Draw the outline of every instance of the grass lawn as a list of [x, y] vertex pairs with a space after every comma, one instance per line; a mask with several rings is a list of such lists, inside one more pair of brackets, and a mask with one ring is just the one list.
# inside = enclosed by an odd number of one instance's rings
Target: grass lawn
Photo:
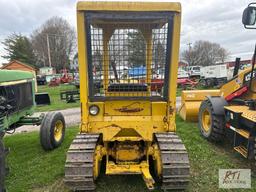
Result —
[[183, 88], [177, 88], [176, 97], [180, 97], [183, 90], [181, 89]]
[[66, 85], [62, 84], [59, 86], [54, 87], [50, 87], [47, 85], [42, 86], [38, 86], [38, 92], [48, 92], [51, 100], [51, 105], [45, 106], [39, 106], [37, 107], [37, 111], [51, 111], [64, 109], [78, 107], [80, 106], [80, 102], [78, 101], [75, 102], [77, 103], [66, 103], [66, 101], [64, 101], [60, 100], [60, 93], [61, 91], [70, 90], [74, 90], [76, 89], [74, 85]]
[[[72, 140], [78, 131], [78, 127], [74, 127], [67, 129], [66, 137], [62, 146], [54, 151], [48, 152], [43, 151], [40, 146], [38, 133], [26, 133], [18, 134], [5, 138], [5, 144], [12, 149], [8, 157], [8, 162], [11, 170], [7, 180], [7, 188], [9, 192], [24, 191], [68, 191], [64, 186], [62, 180], [64, 173], [65, 154]], [[206, 192], [225, 191], [225, 190], [218, 190], [218, 168], [250, 168], [250, 163], [232, 150], [230, 146], [226, 142], [222, 145], [218, 145], [210, 143], [203, 139], [199, 134], [196, 123], [185, 123], [178, 116], [177, 121], [177, 131], [183, 140], [189, 153], [191, 165], [191, 180], [190, 185], [187, 191], [192, 192]], [[146, 191], [145, 185], [141, 177], [142, 176], [107, 176], [101, 175], [97, 182], [97, 192], [139, 192]], [[254, 175], [252, 178], [252, 190], [238, 190], [241, 191], [255, 191], [256, 187], [256, 179]]]

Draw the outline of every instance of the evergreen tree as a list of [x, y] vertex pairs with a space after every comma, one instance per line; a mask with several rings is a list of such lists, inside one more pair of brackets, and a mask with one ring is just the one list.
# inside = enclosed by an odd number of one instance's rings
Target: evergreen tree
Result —
[[20, 34], [17, 34], [13, 33], [5, 39], [2, 43], [5, 47], [4, 48], [7, 52], [7, 54], [3, 56], [2, 57], [9, 60], [10, 61], [14, 60], [18, 60], [27, 64], [34, 66], [35, 64], [35, 54], [34, 56], [32, 45], [30, 41], [27, 37]]
[[166, 57], [166, 50], [164, 46], [164, 44], [159, 41], [154, 45], [154, 50], [153, 61], [155, 65], [155, 69], [165, 68], [163, 67], [165, 67]]
[[129, 32], [128, 35], [128, 47], [129, 55], [128, 60], [130, 65], [133, 67], [145, 66], [146, 64], [146, 43], [144, 38], [141, 32], [139, 31], [135, 31], [133, 32]]

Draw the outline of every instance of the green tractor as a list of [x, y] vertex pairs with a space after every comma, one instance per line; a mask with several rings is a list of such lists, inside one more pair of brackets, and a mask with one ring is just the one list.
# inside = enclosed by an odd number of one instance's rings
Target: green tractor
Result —
[[37, 104], [43, 105], [44, 104], [49, 104], [50, 102], [48, 94], [36, 94], [35, 92], [36, 80], [33, 74], [29, 72], [18, 71], [10, 70], [0, 70], [0, 192], [5, 191], [4, 180], [5, 176], [7, 175], [8, 169], [6, 165], [6, 156], [9, 150], [10, 149], [5, 148], [3, 141], [3, 138], [6, 133], [10, 133], [14, 131], [21, 126], [26, 125], [40, 125], [40, 141], [41, 145], [44, 150], [52, 150], [60, 146], [63, 141], [65, 133], [65, 120], [63, 116], [60, 112], [50, 112], [46, 114], [41, 113], [38, 117], [34, 115], [35, 109]]

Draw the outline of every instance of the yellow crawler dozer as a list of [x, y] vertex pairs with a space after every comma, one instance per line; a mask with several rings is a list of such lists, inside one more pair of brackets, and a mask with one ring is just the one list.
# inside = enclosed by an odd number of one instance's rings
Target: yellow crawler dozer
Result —
[[[186, 149], [181, 140], [176, 134], [175, 115], [177, 75], [178, 66], [180, 35], [181, 7], [180, 3], [126, 2], [79, 2], [77, 6], [77, 17], [80, 83], [81, 117], [80, 132], [73, 141], [67, 153], [65, 168], [65, 184], [73, 190], [92, 191], [96, 189], [95, 181], [99, 175], [102, 161], [106, 164], [105, 174], [109, 175], [136, 174], [141, 174], [148, 189], [153, 189], [157, 178], [160, 182], [161, 188], [177, 190], [185, 189], [189, 181], [189, 159]], [[157, 91], [151, 87], [153, 83], [161, 87]]]

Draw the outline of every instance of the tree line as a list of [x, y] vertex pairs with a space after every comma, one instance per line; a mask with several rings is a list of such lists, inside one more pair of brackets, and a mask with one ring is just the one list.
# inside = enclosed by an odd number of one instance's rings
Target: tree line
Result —
[[[58, 71], [64, 68], [69, 68], [70, 63], [72, 62], [73, 56], [77, 53], [76, 46], [76, 36], [75, 29], [63, 18], [55, 16], [51, 18], [44, 23], [37, 29], [35, 30], [28, 36], [20, 34], [14, 33], [8, 36], [2, 43], [7, 54], [1, 56], [9, 61], [14, 60], [18, 60], [38, 68], [45, 66], [52, 66]], [[197, 65], [204, 66], [213, 65], [217, 63], [222, 63], [229, 57], [229, 52], [219, 44], [201, 40], [196, 42], [191, 46], [189, 45], [188, 49], [181, 52], [181, 59], [187, 62], [189, 66], [193, 66]], [[134, 50], [130, 52], [127, 59], [131, 66], [135, 67], [138, 66], [145, 65], [146, 61], [146, 44], [142, 34], [139, 32], [134, 31], [127, 34], [128, 36], [128, 47], [123, 49]], [[162, 68], [165, 63], [165, 45], [159, 41], [154, 44], [153, 58], [154, 66], [157, 68]], [[119, 62], [121, 56], [126, 50], [120, 50], [110, 45], [111, 60], [114, 66], [118, 60]], [[99, 69], [102, 63], [103, 56], [101, 52], [96, 50], [92, 55], [95, 60], [100, 62], [94, 65]]]
[[189, 66], [207, 66], [214, 65], [217, 63], [224, 63], [224, 62], [229, 56], [229, 52], [219, 44], [207, 41], [205, 41], [199, 40], [194, 43], [193, 46], [189, 45], [188, 49], [184, 50], [181, 54], [181, 58], [188, 63]]
[[[127, 33], [127, 38], [125, 41], [124, 39], [120, 40], [122, 42], [122, 46], [119, 46], [119, 44], [115, 45], [119, 37], [118, 36], [119, 32], [113, 34], [109, 44], [110, 64], [110, 68], [112, 68], [114, 72], [117, 65], [120, 65], [120, 63], [125, 63], [127, 60], [129, 67], [138, 67], [146, 65], [146, 43], [142, 33], [136, 30], [131, 32]], [[192, 46], [189, 43], [189, 48], [181, 52], [180, 58], [188, 63], [189, 66], [207, 66], [214, 65], [218, 63], [223, 63], [227, 60], [229, 56], [229, 52], [224, 48], [220, 44], [207, 41], [200, 40], [195, 42]], [[153, 42], [152, 59], [152, 67], [157, 70], [158, 69], [164, 68], [166, 60], [166, 45], [162, 42], [158, 40]], [[103, 54], [98, 48], [92, 54], [93, 65], [94, 65], [96, 70], [102, 70]]]
[[51, 18], [41, 25], [38, 29], [34, 30], [30, 36], [26, 36], [22, 34], [13, 33], [6, 38], [2, 43], [7, 54], [1, 56], [9, 61], [14, 60], [18, 60], [25, 63], [37, 68], [45, 66], [52, 66], [58, 71], [64, 68], [68, 68], [70, 63], [72, 62], [72, 57], [76, 52], [76, 35], [75, 30], [65, 19], [56, 16]]

